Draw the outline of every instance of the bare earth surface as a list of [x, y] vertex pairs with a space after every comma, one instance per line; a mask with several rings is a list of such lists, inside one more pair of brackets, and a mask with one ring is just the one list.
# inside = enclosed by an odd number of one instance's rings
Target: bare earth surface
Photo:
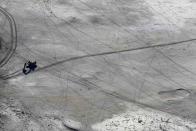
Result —
[[[196, 41], [196, 1], [192, 0], [0, 0], [0, 6], [11, 14], [14, 18], [16, 22], [18, 39], [16, 51], [7, 64], [0, 68], [0, 131], [116, 131], [192, 131], [196, 130]], [[0, 61], [10, 47], [10, 31], [8, 22], [5, 16], [0, 13]], [[37, 61], [38, 68], [34, 73], [27, 75], [22, 74], [23, 65], [28, 60]]]

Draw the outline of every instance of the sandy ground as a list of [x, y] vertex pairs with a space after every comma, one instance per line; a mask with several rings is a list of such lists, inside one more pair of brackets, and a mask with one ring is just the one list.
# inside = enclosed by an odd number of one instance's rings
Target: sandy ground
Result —
[[[103, 131], [107, 130], [114, 131], [147, 131], [158, 130], [163, 131], [167, 130], [176, 131], [189, 131], [196, 130], [196, 90], [195, 86], [196, 82], [196, 68], [195, 64], [196, 48], [195, 40], [196, 30], [196, 2], [193, 0], [122, 0], [67, 0], [0, 0], [0, 6], [9, 12], [15, 19], [17, 26], [18, 41], [16, 50], [14, 54], [7, 64], [0, 69], [1, 78], [0, 99], [0, 130], [5, 131], [64, 131], [69, 130], [96, 131]], [[29, 60], [33, 61], [36, 60], [38, 64], [38, 68], [35, 72], [28, 75], [23, 75], [21, 71], [25, 62]], [[4, 34], [9, 34], [9, 27], [6, 23], [5, 17], [1, 15], [0, 20], [1, 36], [5, 41], [9, 42], [9, 38]], [[2, 59], [7, 49], [2, 48], [0, 54]], [[110, 53], [101, 54], [104, 52], [114, 52]], [[167, 46], [155, 46], [153, 45], [165, 45]], [[139, 47], [151, 47], [149, 48], [141, 48]]]

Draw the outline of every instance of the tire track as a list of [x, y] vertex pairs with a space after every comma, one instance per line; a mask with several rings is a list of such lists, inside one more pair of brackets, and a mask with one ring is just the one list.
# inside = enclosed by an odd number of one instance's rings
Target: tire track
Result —
[[[93, 57], [102, 56], [116, 54], [121, 53], [134, 51], [147, 49], [156, 48], [165, 47], [174, 45], [185, 44], [188, 42], [196, 41], [196, 39], [188, 39], [190, 40], [185, 40], [181, 41], [168, 43], [155, 45], [146, 46], [133, 48], [123, 50], [113, 51], [99, 53], [93, 54], [89, 54], [81, 56], [72, 57], [67, 59], [56, 62], [42, 67], [40, 67], [36, 70], [33, 72], [31, 73], [33, 73], [47, 69], [51, 67], [53, 67], [57, 65], [62, 64], [66, 62], [77, 60], [85, 58], [89, 58]], [[14, 75], [7, 75], [7, 77], [6, 78], [2, 78], [5, 80], [18, 77], [19, 76], [23, 75], [24, 74], [20, 71], [23, 69], [17, 71], [21, 73], [19, 73]]]
[[11, 43], [10, 41], [11, 45], [11, 49], [9, 49], [7, 53], [6, 53], [4, 58], [0, 61], [0, 67], [3, 67], [6, 63], [7, 65], [7, 63], [14, 53], [16, 49], [17, 45], [17, 32], [16, 23], [12, 15], [4, 9], [5, 8], [0, 7], [0, 11], [4, 16], [5, 14], [5, 16], [8, 20], [10, 25], [11, 37]]

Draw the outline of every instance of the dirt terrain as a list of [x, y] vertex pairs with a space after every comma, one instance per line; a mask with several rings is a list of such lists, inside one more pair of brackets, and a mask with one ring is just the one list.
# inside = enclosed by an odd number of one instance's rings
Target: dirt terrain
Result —
[[[196, 51], [196, 2], [189, 0], [24, 0], [0, 0], [0, 131], [117, 131], [191, 131], [196, 130]], [[37, 61], [38, 68], [33, 72], [27, 75], [23, 74], [22, 70], [25, 62], [30, 61]]]

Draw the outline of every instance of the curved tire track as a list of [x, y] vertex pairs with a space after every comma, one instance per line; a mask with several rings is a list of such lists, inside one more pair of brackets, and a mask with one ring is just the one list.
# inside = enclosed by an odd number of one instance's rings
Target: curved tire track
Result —
[[7, 65], [7, 63], [14, 53], [16, 49], [17, 45], [17, 30], [15, 21], [12, 15], [4, 9], [5, 8], [0, 7], [0, 13], [1, 13], [8, 19], [10, 26], [11, 35], [11, 39], [10, 44], [11, 42], [11, 47], [5, 55], [5, 57], [1, 60], [0, 61], [0, 67], [3, 67], [6, 63]]

